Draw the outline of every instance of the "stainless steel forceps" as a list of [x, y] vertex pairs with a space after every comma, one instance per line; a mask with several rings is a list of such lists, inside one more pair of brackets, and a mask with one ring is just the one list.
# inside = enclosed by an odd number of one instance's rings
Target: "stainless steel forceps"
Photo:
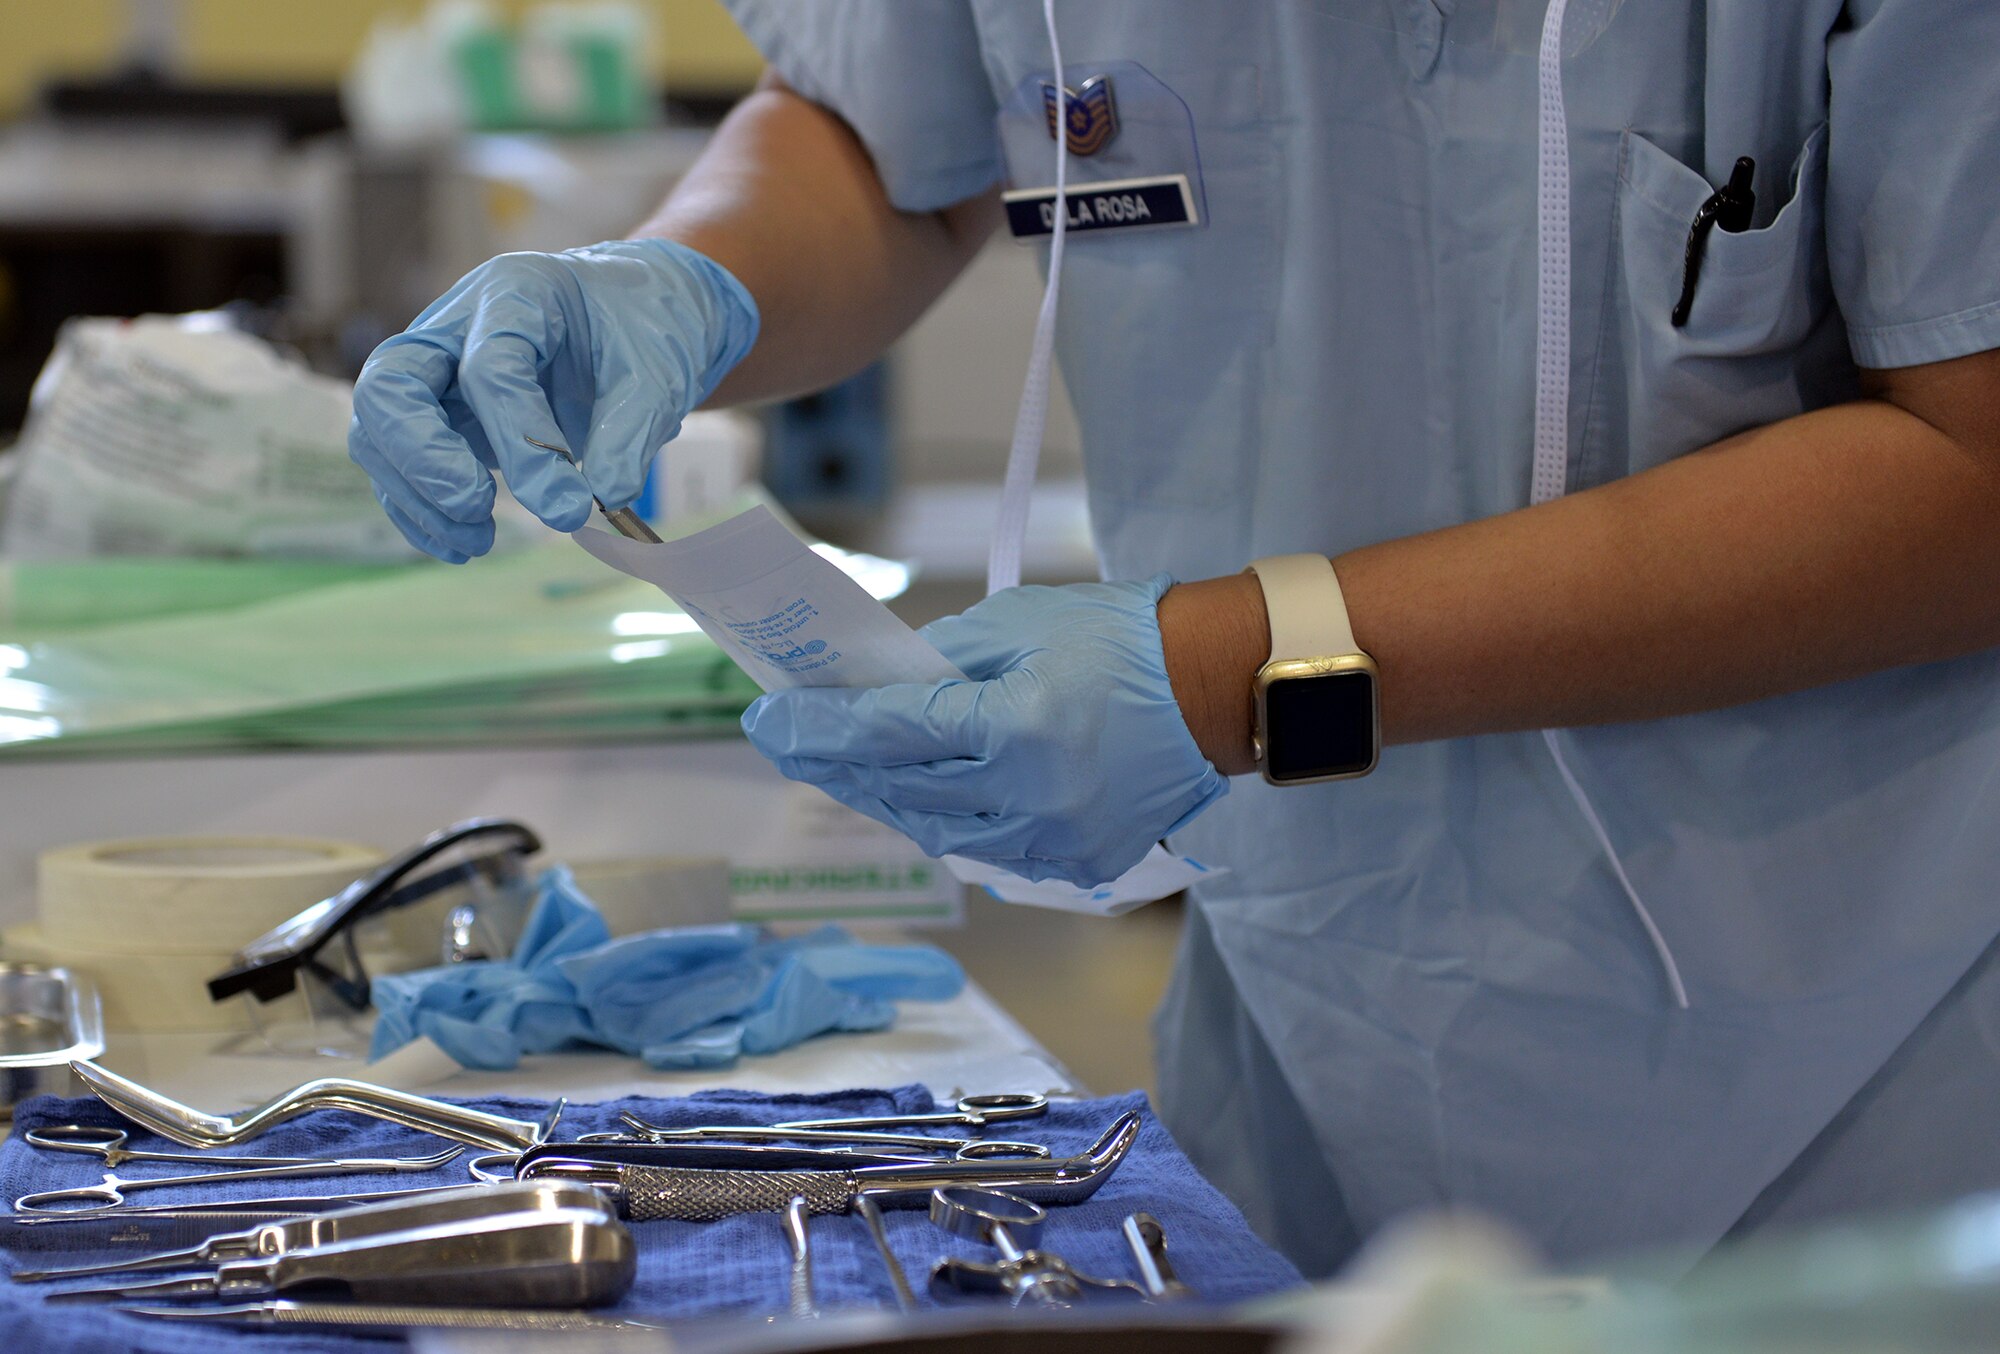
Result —
[[920, 1134], [876, 1131], [889, 1128], [958, 1125], [981, 1127], [996, 1122], [1041, 1116], [1048, 1108], [1048, 1097], [1028, 1092], [961, 1096], [950, 1110], [913, 1114], [791, 1120], [769, 1125], [710, 1125], [680, 1128], [658, 1126], [629, 1113], [620, 1114], [620, 1121], [646, 1140], [659, 1142], [713, 1140], [749, 1142], [806, 1142], [855, 1144], [880, 1149], [913, 1149], [965, 1159], [1019, 1157], [1048, 1158], [1050, 1149], [1040, 1144], [992, 1139], [941, 1138]]
[[209, 1152], [175, 1152], [128, 1149], [129, 1134], [123, 1130], [109, 1127], [69, 1124], [46, 1126], [29, 1130], [22, 1136], [31, 1146], [47, 1150], [96, 1156], [103, 1160], [107, 1169], [114, 1169], [128, 1162], [145, 1161], [204, 1164], [224, 1168], [251, 1168], [323, 1164], [326, 1158], [226, 1155]]
[[954, 1125], [983, 1127], [991, 1123], [1014, 1119], [1039, 1117], [1046, 1112], [1049, 1102], [1047, 1096], [1031, 1093], [999, 1093], [961, 1096], [951, 1109], [924, 1113], [820, 1119], [792, 1120], [770, 1126], [775, 1128], [845, 1130]]
[[467, 1150], [460, 1144], [423, 1157], [397, 1158], [343, 1158], [307, 1159], [283, 1165], [233, 1169], [167, 1177], [127, 1179], [107, 1170], [100, 1184], [31, 1193], [15, 1199], [14, 1210], [18, 1213], [55, 1213], [119, 1207], [130, 1193], [163, 1188], [274, 1178], [422, 1172], [442, 1166]]
[[[1011, 1140], [946, 1138], [915, 1134], [761, 1125], [710, 1125], [681, 1128], [663, 1128], [628, 1112], [622, 1112], [619, 1120], [639, 1138], [648, 1143], [703, 1142], [839, 1144], [870, 1149], [886, 1155], [948, 1156], [961, 1160], [1004, 1158], [1048, 1159], [1051, 1153], [1047, 1145]], [[606, 1135], [585, 1135], [584, 1141], [603, 1141]]]

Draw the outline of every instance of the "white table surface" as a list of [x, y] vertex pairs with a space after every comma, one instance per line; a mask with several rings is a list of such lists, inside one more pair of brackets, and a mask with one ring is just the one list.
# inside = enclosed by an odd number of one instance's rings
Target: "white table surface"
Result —
[[102, 1064], [194, 1107], [213, 1112], [233, 1112], [314, 1077], [348, 1076], [409, 1090], [461, 1098], [505, 1094], [588, 1102], [634, 1095], [673, 1097], [712, 1087], [807, 1093], [921, 1083], [942, 1101], [969, 1093], [1030, 1092], [1058, 1095], [1083, 1093], [1068, 1072], [982, 990], [972, 985], [950, 1002], [900, 1002], [896, 1024], [884, 1032], [819, 1036], [776, 1054], [742, 1058], [733, 1069], [656, 1072], [635, 1059], [608, 1052], [533, 1056], [512, 1072], [462, 1070], [427, 1040], [420, 1040], [375, 1065], [347, 1059], [280, 1056], [256, 1049], [253, 1035], [113, 1035]]
[[41, 850], [77, 841], [168, 835], [267, 835], [335, 838], [395, 851], [446, 824], [483, 814], [517, 818], [533, 826], [560, 860], [663, 854], [726, 854], [739, 858], [766, 822], [783, 815], [785, 780], [741, 738], [587, 746], [551, 745], [385, 750], [254, 751], [188, 756], [22, 759], [0, 767], [0, 921], [26, 920], [34, 914], [35, 861]]

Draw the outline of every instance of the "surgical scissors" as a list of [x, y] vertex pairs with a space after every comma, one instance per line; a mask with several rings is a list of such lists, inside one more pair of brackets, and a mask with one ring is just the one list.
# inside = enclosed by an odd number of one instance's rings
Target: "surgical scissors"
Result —
[[990, 1123], [1014, 1119], [1038, 1117], [1046, 1112], [1049, 1102], [1047, 1096], [1031, 1093], [999, 1093], [961, 1096], [951, 1110], [916, 1114], [787, 1121], [770, 1127], [790, 1129], [874, 1129], [908, 1126], [952, 1125], [983, 1127]]
[[467, 1150], [459, 1144], [424, 1157], [308, 1159], [284, 1165], [218, 1171], [157, 1178], [125, 1179], [107, 1169], [100, 1184], [31, 1193], [15, 1199], [14, 1211], [24, 1213], [60, 1213], [119, 1207], [129, 1194], [152, 1189], [275, 1178], [418, 1172], [434, 1169], [447, 1163]]
[[129, 1133], [112, 1127], [69, 1124], [45, 1126], [28, 1130], [23, 1136], [30, 1145], [47, 1150], [96, 1156], [103, 1160], [107, 1170], [135, 1161], [207, 1164], [224, 1168], [255, 1168], [315, 1164], [323, 1164], [325, 1158], [223, 1155], [210, 1152], [162, 1152], [128, 1149]]
[[1052, 1153], [1043, 1144], [995, 1139], [942, 1138], [912, 1133], [906, 1134], [786, 1125], [712, 1125], [681, 1128], [664, 1128], [624, 1111], [619, 1120], [645, 1141], [659, 1143], [704, 1141], [844, 1144], [874, 1148], [892, 1156], [900, 1148], [905, 1155], [913, 1149], [926, 1155], [947, 1155], [963, 1161], [996, 1158], [1022, 1158], [1047, 1159]]

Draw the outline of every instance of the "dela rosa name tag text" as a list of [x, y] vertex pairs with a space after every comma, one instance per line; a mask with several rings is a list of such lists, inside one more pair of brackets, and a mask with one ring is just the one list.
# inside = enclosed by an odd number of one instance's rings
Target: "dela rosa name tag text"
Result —
[[[1187, 178], [1183, 174], [1066, 186], [1067, 230], [1073, 232], [1199, 224]], [[1010, 229], [1017, 239], [1049, 235], [1055, 227], [1055, 189], [1047, 188], [1007, 191], [1003, 196]]]

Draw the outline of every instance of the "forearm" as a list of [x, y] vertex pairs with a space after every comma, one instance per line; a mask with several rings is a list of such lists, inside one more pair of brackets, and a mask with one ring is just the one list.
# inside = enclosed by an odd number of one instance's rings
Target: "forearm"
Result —
[[[1358, 640], [1380, 664], [1384, 741], [1406, 742], [1500, 731], [1650, 719], [1743, 702], [1896, 665], [1943, 659], [2000, 642], [2000, 448], [1991, 403], [1956, 436], [1899, 405], [1872, 398], [1762, 428], [1627, 479], [1500, 517], [1358, 549], [1334, 559]], [[1249, 770], [1249, 678], [1269, 653], [1255, 580], [1234, 577], [1174, 589], [1160, 611], [1176, 693], [1205, 752], [1225, 771]]]
[[656, 215], [634, 234], [676, 239], [714, 259], [732, 272], [756, 299], [762, 319], [758, 343], [715, 393], [717, 405], [768, 399], [825, 387], [867, 365], [910, 325], [960, 272], [997, 220], [996, 199], [978, 199], [935, 214], [904, 214], [890, 203], [865, 148], [840, 119], [770, 79], [734, 110]]

